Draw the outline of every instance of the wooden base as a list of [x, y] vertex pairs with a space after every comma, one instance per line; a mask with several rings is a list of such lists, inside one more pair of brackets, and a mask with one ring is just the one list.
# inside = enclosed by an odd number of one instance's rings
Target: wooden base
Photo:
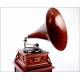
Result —
[[[52, 67], [48, 67], [46, 68], [37, 69], [29, 71], [27, 72], [52, 72]], [[15, 66], [15, 72], [22, 72], [20, 71], [19, 71]]]
[[25, 53], [21, 50], [19, 50], [14, 61], [15, 68], [15, 72], [52, 72], [52, 67], [53, 69], [52, 64], [48, 55], [48, 52], [38, 53]]

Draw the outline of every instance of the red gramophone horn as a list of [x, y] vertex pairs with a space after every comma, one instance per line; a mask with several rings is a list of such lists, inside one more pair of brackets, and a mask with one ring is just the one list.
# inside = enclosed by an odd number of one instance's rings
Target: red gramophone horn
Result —
[[67, 44], [67, 31], [65, 23], [62, 16], [58, 10], [54, 8], [50, 8], [47, 13], [46, 16], [46, 25], [43, 26], [39, 29], [37, 29], [39, 30], [29, 35], [28, 34], [28, 38], [38, 38], [43, 39], [50, 40], [55, 47], [56, 48], [61, 51], [64, 50]]

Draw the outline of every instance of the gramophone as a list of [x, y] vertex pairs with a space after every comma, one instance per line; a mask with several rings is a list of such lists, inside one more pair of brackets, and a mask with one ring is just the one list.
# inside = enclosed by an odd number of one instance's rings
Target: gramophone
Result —
[[[65, 24], [65, 23], [62, 16], [58, 10], [54, 8], [50, 8], [47, 13], [46, 16], [46, 24], [41, 27], [36, 31], [30, 34], [24, 38], [24, 48], [19, 50], [18, 51], [16, 57], [14, 61], [15, 67], [15, 72], [52, 72], [52, 69], [54, 69], [54, 65], [53, 67], [50, 59], [48, 55], [49, 53], [49, 52], [42, 50], [44, 49], [39, 48], [39, 44], [38, 43], [34, 44], [29, 44], [27, 43], [27, 39], [34, 38], [38, 38], [47, 40], [51, 41], [52, 45], [54, 45], [55, 48], [61, 51], [65, 49], [67, 44], [67, 30]], [[30, 47], [26, 47], [26, 45], [33, 45]]]

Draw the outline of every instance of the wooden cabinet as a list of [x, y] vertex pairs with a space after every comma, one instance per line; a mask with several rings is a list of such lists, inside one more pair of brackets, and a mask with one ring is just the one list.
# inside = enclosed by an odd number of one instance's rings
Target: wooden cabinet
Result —
[[18, 52], [14, 61], [15, 67], [15, 72], [18, 72], [16, 71], [21, 72], [52, 72], [52, 68], [55, 68], [51, 66], [53, 65], [52, 64], [49, 58], [48, 53], [49, 52], [45, 52], [45, 51], [41, 53], [27, 53], [26, 51], [26, 53], [22, 50], [18, 50]]

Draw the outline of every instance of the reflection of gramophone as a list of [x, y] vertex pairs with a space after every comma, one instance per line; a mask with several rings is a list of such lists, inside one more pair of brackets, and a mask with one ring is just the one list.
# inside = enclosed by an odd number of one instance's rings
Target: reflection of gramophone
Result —
[[55, 68], [51, 66], [53, 65], [52, 64], [48, 56], [48, 52], [43, 50], [39, 48], [39, 44], [35, 44], [31, 46], [33, 47], [26, 47], [27, 44], [28, 46], [27, 42], [27, 38], [38, 38], [43, 39], [50, 40], [55, 47], [57, 49], [61, 51], [65, 49], [67, 42], [67, 32], [64, 21], [62, 17], [62, 16], [58, 10], [54, 8], [50, 8], [47, 13], [46, 18], [46, 25], [42, 26], [39, 30], [31, 34], [26, 37], [25, 36], [24, 43], [24, 49], [20, 50], [19, 49], [14, 62], [15, 64], [15, 69], [16, 73], [17, 71], [21, 72], [19, 71], [26, 72], [52, 72], [52, 68]]

